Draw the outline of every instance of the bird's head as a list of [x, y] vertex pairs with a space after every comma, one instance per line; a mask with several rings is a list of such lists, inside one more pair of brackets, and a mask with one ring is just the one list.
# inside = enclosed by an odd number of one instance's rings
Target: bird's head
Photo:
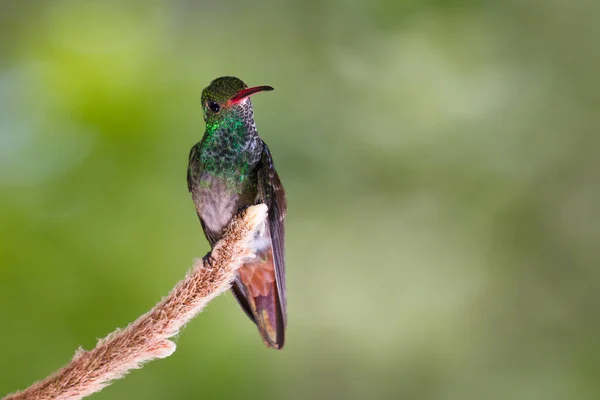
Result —
[[254, 94], [264, 91], [268, 91], [275, 90], [270, 86], [259, 86], [249, 88], [243, 81], [235, 77], [228, 76], [215, 79], [203, 90], [201, 99], [204, 114], [204, 118], [208, 126], [222, 120], [227, 117], [237, 117], [243, 119], [252, 119], [252, 106], [249, 97]]

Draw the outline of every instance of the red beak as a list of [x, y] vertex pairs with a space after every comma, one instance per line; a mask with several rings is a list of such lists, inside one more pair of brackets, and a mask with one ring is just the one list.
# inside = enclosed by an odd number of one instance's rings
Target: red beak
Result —
[[229, 105], [231, 105], [240, 102], [246, 98], [254, 94], [265, 91], [270, 91], [274, 90], [274, 88], [270, 86], [256, 86], [258, 87], [254, 87], [241, 90], [239, 93], [229, 100]]

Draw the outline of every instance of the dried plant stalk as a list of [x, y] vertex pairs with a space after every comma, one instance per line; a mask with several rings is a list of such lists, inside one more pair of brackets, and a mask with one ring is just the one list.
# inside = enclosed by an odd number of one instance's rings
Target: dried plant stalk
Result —
[[52, 375], [22, 391], [7, 395], [4, 400], [26, 399], [31, 400], [45, 399], [66, 400], [80, 399], [99, 391], [113, 381], [122, 377], [132, 369], [140, 368], [144, 363], [154, 359], [167, 357], [175, 351], [176, 345], [168, 339], [178, 333], [180, 329], [203, 309], [209, 301], [229, 288], [237, 270], [241, 265], [244, 258], [253, 255], [247, 246], [257, 227], [266, 219], [267, 205], [261, 204], [247, 208], [232, 220], [224, 236], [202, 260], [197, 260], [193, 267], [184, 280], [180, 281], [171, 292], [150, 311], [122, 330], [118, 329], [99, 341], [96, 347], [90, 351], [78, 350], [70, 363]]

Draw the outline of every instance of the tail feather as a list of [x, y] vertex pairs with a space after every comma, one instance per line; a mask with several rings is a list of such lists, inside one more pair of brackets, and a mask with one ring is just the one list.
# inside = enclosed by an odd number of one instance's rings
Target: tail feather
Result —
[[247, 263], [239, 269], [234, 292], [238, 300], [247, 313], [256, 324], [263, 340], [267, 346], [280, 350], [284, 344], [284, 320], [282, 308], [277, 288], [273, 259], [272, 249], [268, 248], [254, 260]]

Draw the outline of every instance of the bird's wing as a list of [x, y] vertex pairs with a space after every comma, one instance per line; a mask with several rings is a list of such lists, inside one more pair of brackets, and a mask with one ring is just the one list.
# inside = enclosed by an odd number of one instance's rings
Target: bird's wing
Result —
[[284, 219], [287, 209], [286, 195], [278, 175], [274, 167], [272, 157], [267, 146], [263, 141], [263, 152], [258, 173], [258, 192], [257, 201], [265, 203], [268, 207], [268, 226], [270, 233], [272, 245], [274, 265], [278, 295], [280, 302], [284, 326], [286, 323], [286, 297], [285, 274], [284, 229]]
[[197, 144], [192, 147], [190, 151], [188, 160], [187, 179], [187, 183], [189, 192], [192, 192], [194, 180], [194, 177], [201, 174], [201, 165], [199, 160], [198, 149], [197, 149], [199, 144]]

